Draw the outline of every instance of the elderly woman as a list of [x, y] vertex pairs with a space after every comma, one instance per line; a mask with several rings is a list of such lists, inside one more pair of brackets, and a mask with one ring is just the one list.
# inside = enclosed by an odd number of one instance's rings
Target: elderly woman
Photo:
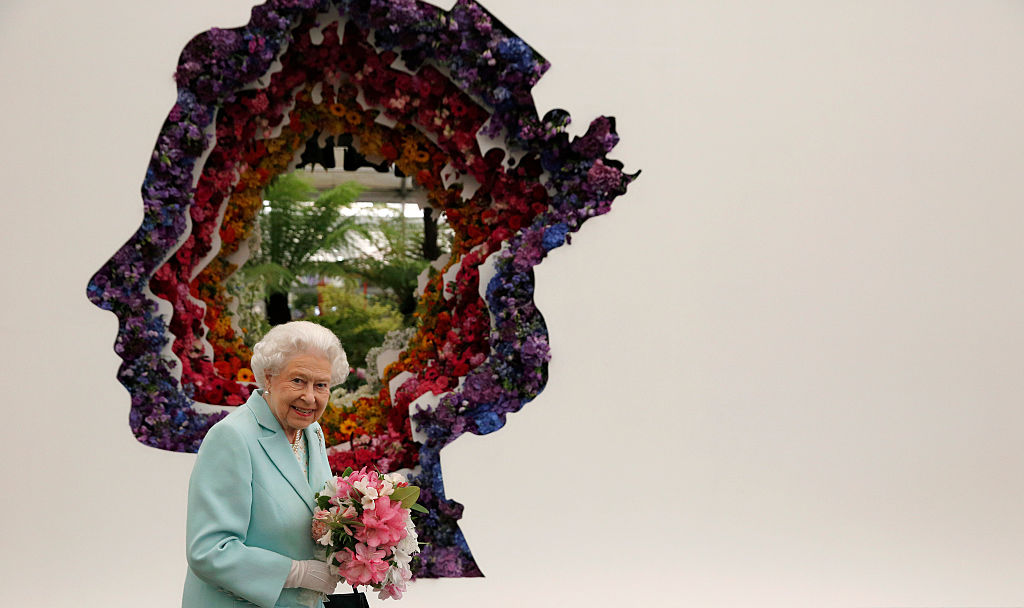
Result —
[[331, 475], [322, 432], [317, 422], [326, 409], [330, 387], [341, 382], [349, 371], [346, 356], [336, 336], [326, 328], [300, 320], [273, 327], [253, 349], [252, 368], [259, 387], [244, 404], [212, 427], [199, 450], [189, 484], [187, 522], [187, 559], [189, 567], [183, 593], [182, 608], [214, 608], [254, 604], [266, 608], [275, 607], [322, 606], [321, 593], [332, 593], [339, 580], [322, 561], [314, 559], [314, 543], [310, 534], [315, 494]]

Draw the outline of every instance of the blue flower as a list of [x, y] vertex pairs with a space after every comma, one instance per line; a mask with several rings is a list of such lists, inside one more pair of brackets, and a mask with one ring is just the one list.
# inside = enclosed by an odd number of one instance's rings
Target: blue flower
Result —
[[529, 71], [532, 67], [534, 63], [530, 47], [521, 39], [517, 37], [511, 37], [503, 40], [499, 43], [498, 50], [499, 56], [514, 67], [520, 71]]
[[474, 419], [479, 434], [487, 434], [497, 430], [503, 426], [504, 426], [504, 422], [500, 416], [494, 412], [488, 411], [475, 416]]
[[565, 241], [565, 237], [568, 232], [568, 226], [564, 223], [557, 223], [545, 229], [542, 243], [545, 250], [550, 250], [562, 245]]

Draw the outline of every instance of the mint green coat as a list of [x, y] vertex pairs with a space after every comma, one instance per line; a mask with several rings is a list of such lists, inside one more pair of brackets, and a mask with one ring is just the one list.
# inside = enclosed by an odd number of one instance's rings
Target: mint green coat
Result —
[[186, 551], [188, 566], [182, 601], [183, 608], [222, 608], [255, 605], [265, 608], [305, 606], [299, 589], [283, 589], [292, 561], [314, 559], [314, 542], [310, 536], [315, 494], [331, 476], [322, 431], [316, 422], [304, 430], [308, 457], [308, 479], [304, 475], [286, 436], [260, 391], [255, 391], [247, 402], [212, 427], [201, 445], [190, 479], [187, 512]]

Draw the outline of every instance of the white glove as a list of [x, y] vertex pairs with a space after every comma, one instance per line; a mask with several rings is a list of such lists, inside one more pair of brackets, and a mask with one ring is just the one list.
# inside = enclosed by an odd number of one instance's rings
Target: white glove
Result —
[[284, 585], [285, 588], [305, 588], [327, 594], [333, 593], [340, 580], [339, 576], [331, 573], [327, 563], [317, 560], [307, 560], [299, 561], [293, 560], [290, 571]]

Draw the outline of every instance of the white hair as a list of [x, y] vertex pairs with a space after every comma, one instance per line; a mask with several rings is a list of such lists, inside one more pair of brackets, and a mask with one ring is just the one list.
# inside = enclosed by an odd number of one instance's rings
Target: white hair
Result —
[[251, 369], [258, 387], [266, 389], [266, 376], [279, 374], [292, 357], [301, 354], [312, 354], [325, 357], [331, 364], [331, 386], [337, 385], [344, 381], [349, 371], [349, 367], [346, 355], [336, 335], [326, 327], [307, 321], [292, 321], [272, 328], [253, 348], [253, 355], [251, 361]]

